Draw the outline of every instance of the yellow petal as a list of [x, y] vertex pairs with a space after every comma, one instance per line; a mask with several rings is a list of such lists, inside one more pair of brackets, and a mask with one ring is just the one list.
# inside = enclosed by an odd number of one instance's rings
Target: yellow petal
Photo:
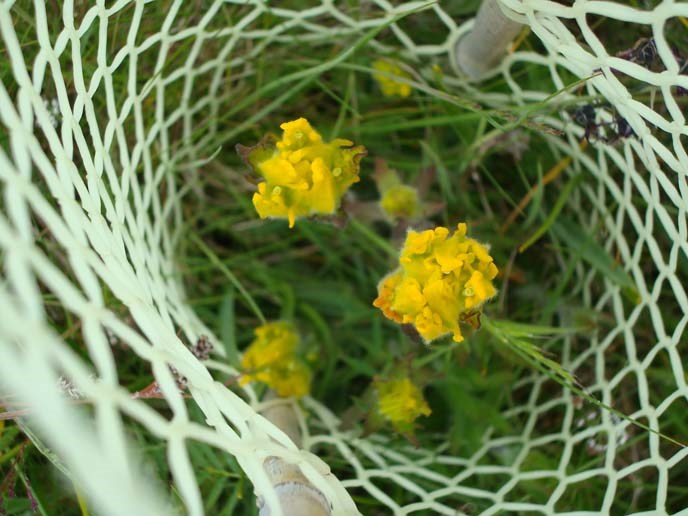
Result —
[[433, 230], [427, 230], [419, 233], [414, 231], [409, 231], [406, 240], [404, 248], [402, 252], [402, 256], [409, 258], [414, 255], [421, 255], [426, 253], [435, 236]]
[[311, 167], [312, 171], [312, 186], [309, 196], [309, 204], [311, 211], [325, 214], [334, 212], [336, 207], [335, 196], [332, 173], [321, 158], [317, 158], [313, 162]]
[[299, 119], [281, 124], [280, 128], [284, 131], [282, 139], [277, 145], [278, 149], [298, 149], [310, 145], [320, 143], [322, 139], [319, 133], [313, 129], [308, 121], [304, 117]]
[[274, 188], [271, 192], [266, 191], [268, 188], [266, 183], [260, 183], [258, 186], [258, 192], [254, 193], [252, 200], [257, 212], [262, 219], [269, 217], [284, 217], [287, 213], [287, 209], [284, 198], [281, 192], [275, 192]]
[[428, 303], [421, 290], [420, 284], [415, 278], [405, 277], [398, 285], [395, 290], [394, 301], [391, 308], [396, 312], [404, 314], [416, 314]]
[[423, 339], [427, 342], [434, 340], [448, 333], [449, 330], [444, 325], [441, 316], [433, 311], [427, 306], [416, 316], [415, 323], [416, 329]]
[[496, 294], [496, 290], [490, 281], [479, 271], [474, 271], [471, 277], [465, 286], [463, 293], [465, 300], [465, 308], [468, 310], [480, 305], [485, 301]]
[[418, 387], [412, 383], [408, 377], [401, 378], [382, 381], [378, 380], [375, 385], [378, 402], [378, 409], [381, 415], [394, 424], [405, 423], [411, 423], [421, 415], [427, 416], [431, 414], [431, 410]]
[[399, 269], [383, 278], [378, 285], [378, 296], [373, 302], [373, 306], [381, 309], [386, 317], [397, 322], [402, 322], [402, 316], [393, 310], [391, 305], [394, 299], [396, 288], [402, 277], [402, 272]]
[[461, 307], [457, 290], [457, 285], [451, 285], [455, 282], [455, 278], [448, 276], [444, 276], [439, 279], [432, 280], [425, 284], [423, 291], [423, 296], [428, 300], [428, 305], [434, 312], [440, 316], [447, 331], [453, 328], [454, 324], [458, 319]]

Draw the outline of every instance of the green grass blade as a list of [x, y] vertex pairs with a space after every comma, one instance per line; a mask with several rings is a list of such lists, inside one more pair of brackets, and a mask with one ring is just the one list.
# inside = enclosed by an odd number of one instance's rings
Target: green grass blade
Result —
[[585, 391], [569, 372], [554, 360], [545, 357], [537, 347], [525, 340], [515, 337], [509, 333], [508, 326], [504, 326], [502, 321], [494, 321], [484, 316], [482, 321], [483, 327], [501, 343], [506, 346], [530, 365], [547, 376], [555, 382], [599, 408], [607, 410], [632, 424], [656, 435], [684, 449], [688, 445], [660, 432], [606, 404], [598, 400]]
[[569, 198], [573, 190], [582, 180], [582, 174], [578, 174], [571, 179], [566, 185], [559, 196], [549, 215], [547, 217], [544, 222], [526, 242], [519, 247], [519, 252], [522, 253], [545, 234], [556, 220]]
[[254, 299], [237, 278], [229, 269], [203, 241], [195, 235], [191, 235], [191, 240], [195, 242], [211, 261], [240, 293], [261, 323], [261, 324], [265, 324], [266, 320], [261, 310], [258, 306]]
[[564, 245], [579, 254], [581, 258], [595, 269], [602, 275], [620, 287], [623, 294], [632, 302], [639, 303], [640, 299], [639, 293], [635, 284], [628, 272], [610, 256], [608, 252], [577, 224], [567, 218], [561, 217], [552, 227], [554, 233]]

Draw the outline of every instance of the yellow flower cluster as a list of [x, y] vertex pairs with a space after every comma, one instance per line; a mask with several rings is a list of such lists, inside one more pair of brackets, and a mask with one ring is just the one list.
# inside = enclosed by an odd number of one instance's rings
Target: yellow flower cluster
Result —
[[386, 214], [392, 218], [411, 219], [417, 216], [420, 210], [418, 193], [416, 189], [408, 185], [401, 184], [390, 187], [383, 193], [380, 203], [382, 208]]
[[353, 146], [353, 142], [343, 139], [336, 139], [328, 143], [324, 143], [321, 136], [304, 117], [280, 125], [284, 135], [278, 142], [274, 136], [252, 148], [238, 147], [238, 151], [246, 158], [255, 171], [264, 178], [252, 200], [257, 212], [262, 219], [269, 217], [287, 218], [291, 229], [297, 217], [315, 214], [332, 214], [338, 207], [342, 196], [351, 185], [358, 181], [359, 162], [367, 152], [363, 146]]
[[395, 426], [404, 425], [408, 425], [414, 422], [420, 415], [427, 416], [431, 414], [431, 410], [418, 387], [407, 377], [401, 377], [384, 381], [376, 379], [375, 383], [378, 405], [378, 412]]
[[486, 246], [466, 236], [467, 225], [461, 222], [451, 237], [447, 228], [441, 227], [420, 232], [410, 231], [399, 259], [400, 267], [382, 280], [378, 286], [378, 295], [373, 304], [382, 310], [386, 317], [403, 324], [412, 324], [424, 340], [428, 342], [452, 332], [454, 341], [459, 342], [463, 340], [459, 325], [459, 318], [479, 309], [484, 302], [497, 294], [492, 282], [498, 271]]
[[244, 385], [252, 381], [263, 382], [276, 391], [279, 397], [300, 397], [308, 394], [310, 389], [311, 373], [308, 367], [296, 354], [299, 344], [299, 338], [289, 323], [283, 322], [265, 323], [254, 330], [256, 338], [247, 349], [242, 357], [241, 366], [244, 373], [239, 384]]
[[388, 75], [394, 75], [403, 79], [411, 79], [411, 76], [396, 64], [388, 60], [380, 59], [372, 63], [373, 69], [383, 73], [377, 73], [373, 74], [373, 78], [378, 82], [384, 96], [391, 97], [397, 96], [402, 97], [408, 97], [411, 93], [412, 89], [410, 85], [393, 79]]
[[381, 195], [380, 205], [385, 215], [392, 220], [399, 219], [403, 219], [410, 220], [416, 218], [422, 211], [419, 199], [419, 195], [417, 189], [408, 185], [403, 184], [397, 172], [393, 169], [389, 168], [386, 162], [378, 157], [375, 164], [375, 173], [373, 178]]

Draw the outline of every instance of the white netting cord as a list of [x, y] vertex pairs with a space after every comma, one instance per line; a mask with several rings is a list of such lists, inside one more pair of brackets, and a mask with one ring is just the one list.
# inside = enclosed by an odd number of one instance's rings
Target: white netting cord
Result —
[[[640, 301], [634, 306], [629, 306], [618, 286], [607, 280], [603, 296], [592, 298], [598, 274], [584, 270], [583, 295], [596, 310], [613, 312], [617, 326], [606, 335], [600, 333], [591, 346], [567, 365], [574, 372], [595, 369], [595, 378], [590, 387], [609, 405], [620, 403], [622, 382], [634, 377], [638, 392], [638, 404], [634, 404], [632, 416], [646, 421], [657, 432], [667, 427], [662, 417], [672, 404], [687, 400], [685, 365], [678, 350], [688, 319], [684, 309], [673, 327], [666, 327], [667, 307], [688, 307], [677, 261], [688, 256], [686, 222], [688, 162], [681, 138], [688, 130], [674, 95], [688, 83], [688, 77], [679, 73], [680, 62], [664, 36], [665, 25], [669, 19], [688, 14], [688, 5], [665, 2], [650, 12], [602, 2], [578, 2], [572, 7], [536, 2], [502, 2], [525, 17], [515, 18], [527, 22], [549, 50], [553, 79], [558, 79], [555, 63], [581, 77], [589, 77], [599, 70], [600, 74], [586, 81], [588, 95], [602, 95], [630, 125], [637, 136], [624, 141], [620, 149], [610, 145], [596, 145], [597, 162], [592, 162], [584, 155], [579, 156], [581, 163], [600, 183], [583, 188], [586, 199], [575, 199], [572, 206], [592, 206], [594, 211], [587, 224], [592, 228], [603, 226], [607, 234], [605, 246], [610, 253], [619, 252], [623, 267], [629, 271], [638, 290]], [[608, 434], [607, 463], [598, 470], [599, 477], [609, 478], [607, 495], [600, 510], [610, 510], [620, 481], [629, 481], [635, 471], [644, 467], [657, 469], [656, 510], [665, 512], [667, 491], [671, 486], [671, 468], [686, 462], [686, 451], [662, 452], [658, 435], [649, 435], [647, 456], [635, 457], [636, 463], [621, 467], [616, 462], [623, 443], [615, 442], [615, 435], [626, 435], [628, 423], [605, 414], [599, 428]], [[644, 66], [613, 55], [625, 49], [605, 49], [590, 28], [586, 17], [589, 13], [651, 26], [658, 54], [667, 71], [650, 71]], [[660, 91], [670, 120], [638, 101], [620, 79], [624, 74]], [[674, 390], [658, 404], [650, 398], [658, 386], [644, 373], [660, 354], [668, 360]], [[628, 365], [618, 370], [607, 370], [605, 356], [619, 337], [624, 339]], [[649, 346], [633, 331], [646, 311], [655, 335]], [[564, 23], [565, 19], [574, 19], [591, 51], [579, 42]], [[595, 427], [586, 426], [586, 432], [574, 432], [571, 437], [595, 435]], [[577, 138], [569, 137], [572, 152], [583, 131], [577, 130]], [[552, 494], [553, 499], [566, 488], [563, 484]], [[645, 212], [641, 211], [637, 198], [646, 203]], [[644, 256], [651, 257], [651, 268]], [[569, 477], [564, 484], [576, 481]], [[672, 298], [668, 305], [665, 296]]]
[[[304, 448], [344, 460], [355, 474], [338, 482], [319, 459], [297, 448], [277, 429], [256, 413], [260, 406], [249, 388], [249, 405], [215, 381], [176, 335], [180, 329], [188, 343], [209, 332], [186, 305], [171, 259], [181, 219], [180, 192], [171, 170], [190, 172], [212, 154], [227, 62], [238, 68], [274, 43], [288, 43], [296, 37], [313, 42], [348, 36], [388, 22], [392, 14], [419, 7], [418, 1], [394, 7], [379, 0], [371, 17], [358, 19], [327, 1], [303, 12], [278, 8], [269, 11], [281, 21], [264, 30], [258, 22], [267, 9], [263, 3], [251, 2], [234, 27], [210, 27], [223, 2], [215, 2], [189, 27], [177, 18], [183, 2], [173, 2], [161, 27], [144, 27], [147, 6], [142, 2], [99, 3], [79, 13], [68, 1], [62, 14], [66, 26], [54, 36], [49, 32], [44, 4], [35, 1], [38, 51], [28, 62], [15, 32], [11, 1], [0, 6], [0, 30], [14, 76], [0, 87], [0, 118], [9, 135], [9, 145], [0, 148], [0, 176], [5, 194], [0, 226], [5, 282], [0, 288], [0, 371], [8, 389], [26, 401], [43, 435], [104, 512], [115, 514], [157, 514], [162, 506], [144, 487], [150, 484], [127, 452], [123, 416], [136, 420], [168, 444], [168, 457], [174, 480], [191, 515], [202, 513], [202, 501], [185, 447], [188, 438], [207, 443], [235, 456], [265, 502], [278, 506], [262, 462], [272, 455], [300, 465], [304, 474], [332, 503], [335, 514], [356, 511], [346, 489], [362, 489], [399, 514], [422, 510], [451, 515], [477, 504], [487, 515], [506, 510], [552, 512], [571, 509], [557, 505], [572, 485], [603, 478], [606, 495], [597, 510], [609, 511], [622, 484], [631, 482], [638, 468], [657, 469], [656, 510], [664, 511], [673, 470], [688, 459], [685, 449], [666, 454], [657, 435], [646, 436], [646, 453], [631, 464], [618, 464], [630, 423], [580, 408], [568, 391], [556, 392], [537, 375], [522, 379], [514, 389], [530, 389], [529, 403], [503, 414], [514, 426], [514, 435], [485, 434], [484, 446], [469, 458], [454, 457], [440, 449], [393, 451], [377, 438], [361, 439], [340, 431], [335, 417], [312, 399], [306, 402], [310, 420], [303, 419]], [[583, 129], [553, 116], [541, 121], [566, 132], [566, 138], [549, 138], [554, 154], [576, 156], [570, 173], [593, 175], [571, 202], [572, 209], [580, 208], [585, 227], [605, 229], [604, 245], [611, 254], [617, 252], [639, 291], [640, 303], [629, 306], [618, 286], [607, 278], [602, 293], [597, 286], [601, 274], [581, 264], [576, 267], [581, 298], [596, 311], [613, 313], [615, 327], [597, 333], [584, 350], [567, 340], [561, 352], [564, 366], [582, 377], [590, 392], [612, 406], [630, 377], [639, 394], [629, 413], [662, 432], [664, 412], [688, 398], [684, 363], [677, 347], [688, 323], [686, 313], [670, 328], [661, 303], [688, 307], [676, 262], [687, 257], [688, 160], [680, 138], [688, 131], [674, 88], [688, 85], [663, 31], [668, 19], [688, 15], [688, 5], [665, 1], [649, 12], [607, 2], [579, 1], [572, 6], [538, 0], [500, 0], [508, 14], [529, 25], [550, 53], [544, 56], [526, 52], [512, 54], [498, 69], [512, 89], [512, 95], [486, 94], [464, 80], [447, 78], [447, 83], [492, 107], [537, 102], [565, 86], [562, 69], [581, 79], [602, 71], [585, 83], [588, 95], [604, 97], [638, 135], [613, 146], [598, 142], [587, 154], [578, 151]], [[650, 26], [665, 71], [654, 71], [614, 55], [622, 49], [606, 49], [590, 28], [586, 15], [596, 15]], [[120, 388], [105, 328], [150, 364], [174, 418], [167, 420]], [[405, 56], [430, 75], [426, 59], [448, 57], [471, 24], [458, 25], [436, 4], [430, 9], [449, 30], [443, 45], [419, 45], [397, 23], [390, 28]], [[79, 319], [93, 367], [85, 365], [49, 329], [41, 289], [45, 288]], [[542, 67], [551, 75], [552, 89], [524, 90], [510, 72], [523, 62]], [[81, 415], [51, 388], [63, 373], [93, 402], [94, 410]], [[660, 356], [668, 361], [673, 389], [658, 403], [651, 401], [653, 384], [644, 371]], [[617, 73], [654, 87], [666, 107], [666, 115], [635, 99]], [[187, 378], [193, 398], [205, 414], [207, 426], [191, 422], [168, 362]], [[542, 504], [517, 501], [520, 483], [548, 480], [557, 482]], [[129, 36], [119, 49], [108, 46], [108, 31], [116, 15], [131, 9]], [[582, 445], [598, 452], [596, 465], [580, 473], [568, 470], [573, 451]], [[36, 221], [56, 241], [66, 261], [58, 264], [37, 241]], [[561, 457], [557, 470], [533, 470], [527, 462], [541, 449]], [[81, 38], [97, 32], [96, 70], [85, 71]], [[163, 66], [175, 45], [190, 41], [184, 63], [171, 70]], [[495, 492], [481, 489], [477, 478], [503, 474], [503, 486]], [[59, 108], [58, 127], [41, 94], [54, 88]], [[640, 317], [649, 320], [654, 331], [650, 345], [634, 331]], [[627, 366], [610, 370], [605, 356], [613, 350], [627, 354]], [[553, 411], [561, 412], [561, 428], [542, 431], [538, 426]], [[104, 285], [134, 320], [104, 305]], [[403, 486], [410, 501], [400, 502], [385, 493], [387, 485]], [[155, 51], [154, 67], [142, 78], [136, 63]], [[181, 98], [168, 99], [166, 86], [184, 80]], [[126, 503], [113, 498], [114, 485], [133, 493]], [[127, 71], [125, 93], [113, 83], [113, 75]], [[200, 74], [211, 74], [204, 92], [196, 90]], [[208, 58], [203, 47], [217, 41], [220, 50]], [[255, 43], [248, 53], [233, 53], [246, 40]], [[104, 103], [109, 120], [101, 120], [96, 103]], [[156, 116], [148, 127], [143, 114], [154, 107]], [[390, 50], [389, 44], [371, 42], [378, 52]], [[111, 458], [113, 467], [103, 471], [101, 457]], [[583, 37], [577, 40], [570, 30], [574, 21]], [[574, 100], [574, 94], [564, 92], [557, 101]], [[69, 88], [62, 73], [74, 76]]]
[[[4, 125], [10, 129], [13, 163], [3, 151], [0, 156], [8, 218], [0, 216], [0, 232], [9, 290], [3, 297], [3, 369], [4, 388], [17, 393], [28, 406], [48, 443], [57, 450], [71, 450], [65, 456], [75, 475], [107, 512], [121, 514], [163, 514], [145, 503], [136, 508], [136, 499], [148, 496], [154, 506], [156, 498], [144, 490], [149, 483], [141, 476], [132, 476], [133, 465], [121, 462], [127, 458], [122, 413], [134, 418], [168, 443], [168, 459], [175, 481], [191, 514], [201, 514], [202, 504], [184, 443], [187, 438], [206, 442], [235, 456], [254, 484], [272, 507], [277, 506], [275, 494], [261, 464], [270, 455], [282, 456], [296, 464], [316, 487], [328, 492], [336, 510], [346, 513], [353, 505], [347, 494], [316, 458], [298, 451], [286, 437], [236, 396], [215, 382], [174, 333], [179, 326], [190, 340], [208, 332], [183, 302], [183, 292], [174, 275], [171, 244], [179, 197], [174, 183], [165, 172], [170, 170], [168, 129], [175, 119], [184, 116], [184, 131], [191, 136], [190, 116], [201, 108], [189, 105], [194, 74], [194, 47], [183, 69], [169, 75], [185, 77], [189, 85], [179, 107], [167, 120], [160, 117], [164, 96], [163, 79], [146, 83], [140, 92], [130, 87], [125, 101], [114, 98], [111, 72], [129, 58], [130, 86], [135, 84], [137, 54], [159, 41], [159, 64], [162, 68], [169, 45], [165, 35], [181, 3], [176, 1], [161, 31], [137, 47], [131, 45], [143, 16], [143, 3], [136, 4], [130, 31], [132, 38], [110, 64], [104, 60], [108, 18], [127, 4], [123, 2], [107, 11], [102, 4], [87, 11], [78, 29], [67, 25], [51, 45], [42, 3], [36, 2], [37, 33], [41, 48], [28, 70], [13, 29], [11, 7], [3, 4], [0, 14], [4, 43], [11, 57], [18, 94], [14, 102], [3, 83], [0, 87], [0, 111]], [[82, 321], [83, 336], [96, 371], [97, 382], [64, 344], [42, 346], [39, 337], [24, 331], [23, 317], [14, 314], [13, 306], [49, 336], [37, 279]], [[105, 328], [152, 365], [153, 373], [174, 416], [169, 422], [120, 389]], [[75, 436], [62, 435], [58, 421], [78, 422], [74, 409], [52, 397], [54, 413], [41, 412], [38, 394], [56, 385], [58, 373], [67, 376], [81, 393], [94, 400], [96, 437], [85, 440], [80, 454]], [[89, 77], [80, 75], [82, 64], [76, 51], [71, 64], [75, 89], [72, 100], [61, 75], [60, 55], [69, 43], [79, 45], [79, 37], [99, 21], [98, 69]], [[29, 218], [32, 211], [65, 252], [65, 257], [75, 278], [69, 277], [32, 243], [35, 235]], [[213, 430], [189, 422], [186, 406], [166, 363], [187, 378], [191, 391]], [[47, 63], [60, 105], [59, 134], [54, 127], [40, 95]], [[104, 307], [101, 282], [126, 306], [140, 335]], [[102, 129], [92, 102], [104, 82], [109, 119]], [[89, 474], [93, 462], [109, 456], [111, 465], [123, 464], [109, 472], [121, 482]], [[158, 117], [153, 127], [143, 127], [143, 104], [154, 91]], [[61, 213], [29, 182], [35, 166]], [[137, 141], [130, 150], [120, 121], [132, 115]], [[34, 114], [53, 160], [47, 155], [33, 132]], [[139, 492], [126, 504], [117, 504], [112, 492]], [[184, 34], [188, 39], [203, 33], [203, 21]], [[157, 167], [150, 155], [153, 142], [162, 149]], [[167, 196], [163, 202], [160, 195], [160, 183], [166, 178]], [[212, 89], [198, 104], [207, 105], [215, 96]], [[65, 6], [65, 20], [74, 20], [76, 15]], [[141, 165], [144, 171], [142, 183], [134, 171]], [[76, 167], [75, 151], [83, 165], [84, 174]], [[118, 151], [114, 156], [110, 153], [116, 139]], [[124, 481], [122, 490], [110, 490]], [[180, 154], [194, 156], [191, 148]], [[132, 481], [138, 489], [124, 488]]]

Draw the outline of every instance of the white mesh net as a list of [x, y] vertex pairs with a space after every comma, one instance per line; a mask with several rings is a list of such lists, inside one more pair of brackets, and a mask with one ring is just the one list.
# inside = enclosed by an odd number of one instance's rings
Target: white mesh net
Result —
[[[135, 422], [165, 444], [172, 481], [189, 514], [203, 514], [203, 500], [186, 447], [200, 441], [234, 457], [259, 494], [278, 515], [276, 496], [262, 465], [268, 456], [299, 464], [307, 478], [328, 498], [336, 515], [358, 513], [350, 493], [366, 492], [396, 514], [526, 511], [677, 512], [684, 507], [666, 506], [669, 493], [684, 486], [688, 452], [605, 411], [595, 411], [536, 372], [520, 380], [514, 389], [529, 393], [528, 402], [504, 413], [512, 428], [486, 431], [482, 448], [470, 457], [451, 456], [444, 446], [394, 451], [379, 434], [365, 439], [339, 430], [337, 418], [312, 398], [303, 402], [303, 451], [257, 412], [260, 404], [249, 386], [245, 400], [213, 379], [208, 369], [230, 367], [198, 361], [184, 344], [210, 334], [188, 306], [172, 258], [183, 220], [180, 201], [196, 170], [217, 148], [218, 123], [231, 109], [227, 77], [279, 42], [347, 40], [423, 3], [392, 4], [378, 0], [354, 9], [325, 0], [305, 10], [269, 8], [261, 1], [200, 2], [202, 10], [180, 0], [165, 5], [166, 16], [146, 16], [161, 5], [131, 0], [61, 3], [5, 2], [0, 3], [1, 58], [10, 64], [0, 86], [0, 176], [3, 194], [0, 222], [3, 276], [0, 286], [0, 370], [4, 389], [26, 404], [35, 427], [103, 514], [167, 514], [170, 498], [130, 453], [126, 425]], [[543, 53], [515, 52], [498, 69], [512, 89], [511, 94], [487, 93], [460, 79], [445, 78], [454, 90], [492, 107], [538, 103], [576, 78], [586, 78], [587, 95], [606, 101], [601, 117], [623, 116], [637, 136], [611, 144], [598, 141], [585, 154], [578, 148], [585, 129], [555, 115], [540, 120], [566, 134], [549, 138], [553, 152], [574, 157], [568, 174], [587, 174], [585, 183], [568, 207], [631, 276], [641, 301], [630, 304], [618, 282], [579, 261], [571, 272], [579, 276], [578, 293], [588, 307], [612, 318], [588, 340], [565, 339], [560, 354], [563, 366], [579, 377], [590, 393], [657, 431], [675, 436], [675, 419], [685, 413], [688, 390], [680, 346], [688, 319], [685, 283], [688, 265], [688, 156], [683, 145], [688, 131], [683, 111], [688, 80], [664, 30], [688, 14], [688, 4], [666, 1], [642, 8], [608, 2], [579, 0], [570, 5], [543, 0], [500, 0], [510, 14], [530, 26], [544, 46]], [[397, 50], [430, 77], [429, 59], [450, 60], [457, 39], [469, 30], [436, 4], [423, 11], [447, 29], [443, 44], [420, 44], [398, 24], [391, 24]], [[164, 411], [131, 397], [120, 385], [109, 336], [114, 336], [150, 365], [162, 391]], [[599, 17], [646, 27], [663, 66], [649, 67], [614, 55], [629, 47], [605, 48], [594, 32]], [[75, 318], [88, 354], [78, 355], [70, 344], [73, 335], [57, 335], [50, 323], [57, 316]], [[53, 388], [62, 374], [91, 402], [88, 409], [70, 403]], [[548, 80], [529, 90], [515, 72], [524, 63], [540, 67]], [[167, 364], [186, 376], [193, 401], [185, 401]], [[560, 457], [556, 468], [541, 469], [538, 456]], [[542, 485], [540, 499], [524, 496], [524, 485]], [[585, 449], [591, 459], [583, 466], [573, 465], [570, 458]], [[197, 404], [206, 423], [193, 422], [188, 411], [191, 403]], [[229, 139], [256, 119], [247, 119], [222, 137]], [[579, 495], [586, 486], [595, 486], [602, 498]], [[370, 41], [377, 52], [392, 50], [389, 42]], [[556, 101], [575, 101], [575, 93], [563, 92]], [[635, 442], [632, 455], [624, 445], [629, 438]], [[661, 378], [646, 372], [660, 365]], [[624, 354], [625, 360], [607, 360], [610, 355]], [[328, 459], [329, 467], [308, 450]]]

